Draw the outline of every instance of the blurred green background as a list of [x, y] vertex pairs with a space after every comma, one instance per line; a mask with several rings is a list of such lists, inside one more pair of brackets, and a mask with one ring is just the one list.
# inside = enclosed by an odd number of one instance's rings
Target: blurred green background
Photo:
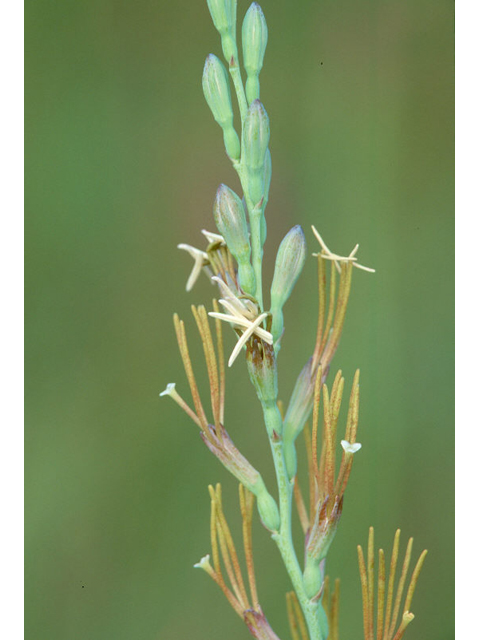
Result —
[[[237, 523], [237, 485], [204, 447], [193, 426], [172, 401], [157, 396], [171, 380], [189, 397], [170, 319], [175, 309], [186, 319], [193, 339], [189, 305], [209, 300], [214, 292], [204, 278], [189, 295], [184, 290], [191, 258], [175, 249], [180, 241], [202, 246], [201, 228], [213, 229], [211, 210], [215, 189], [221, 181], [239, 188], [222, 148], [220, 132], [203, 100], [200, 77], [207, 53], [221, 51], [204, 1], [26, 0], [27, 413], [26, 468], [26, 637], [32, 640], [241, 639], [249, 635], [212, 582], [191, 566], [210, 549], [208, 484], [222, 480], [228, 515]], [[361, 262], [378, 268], [375, 276], [356, 271], [345, 333], [334, 363], [350, 383], [356, 366], [361, 368], [362, 397], [359, 439], [364, 445], [356, 460], [339, 531], [329, 559], [327, 572], [342, 579], [340, 631], [342, 640], [363, 638], [356, 544], [365, 543], [369, 525], [375, 525], [378, 543], [389, 550], [396, 527], [415, 537], [414, 552], [430, 550], [414, 601], [415, 620], [406, 636], [411, 639], [453, 639], [453, 3], [445, 0], [263, 0], [270, 36], [262, 80], [262, 97], [271, 119], [274, 176], [268, 209], [267, 278], [271, 274], [276, 248], [287, 229], [299, 222], [306, 228], [311, 251], [317, 249], [308, 228], [314, 222], [333, 249], [344, 253], [359, 241]], [[280, 390], [285, 400], [313, 345], [316, 313], [315, 264], [312, 258], [286, 310], [287, 331], [280, 359]], [[253, 391], [240, 360], [229, 373], [227, 388], [227, 429], [273, 487], [269, 451]], [[259, 524], [253, 529], [261, 603], [279, 636], [287, 638], [284, 596], [289, 584], [273, 543]], [[239, 0], [241, 17], [250, 3]]]

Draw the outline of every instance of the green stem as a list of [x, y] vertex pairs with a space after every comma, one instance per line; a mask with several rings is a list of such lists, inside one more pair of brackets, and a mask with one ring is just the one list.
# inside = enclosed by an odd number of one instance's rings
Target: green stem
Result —
[[250, 214], [252, 254], [252, 266], [254, 270], [256, 281], [256, 298], [260, 306], [260, 309], [263, 313], [263, 299], [262, 276], [263, 249], [261, 241], [261, 222], [263, 214], [263, 210], [260, 206], [260, 209], [254, 208]]
[[271, 535], [277, 545], [303, 612], [309, 632], [310, 640], [326, 640], [328, 633], [328, 625], [325, 613], [320, 601], [314, 601], [306, 595], [302, 573], [295, 550], [292, 537], [292, 507], [293, 481], [289, 479], [286, 466], [281, 435], [282, 431], [282, 419], [277, 407], [263, 405], [265, 420], [270, 439], [278, 486], [280, 514], [280, 530]]
[[238, 54], [233, 57], [229, 64], [229, 70], [234, 86], [239, 107], [242, 126], [242, 130], [248, 107], [240, 69], [238, 59]]

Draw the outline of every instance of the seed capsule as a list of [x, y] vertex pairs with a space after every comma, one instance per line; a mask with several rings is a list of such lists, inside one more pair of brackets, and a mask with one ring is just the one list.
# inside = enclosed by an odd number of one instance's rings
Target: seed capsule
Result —
[[254, 1], [247, 12], [242, 27], [242, 38], [244, 66], [247, 72], [246, 92], [248, 103], [252, 102], [260, 97], [260, 90], [258, 77], [263, 65], [263, 61], [268, 39], [268, 31], [266, 21], [261, 7]]

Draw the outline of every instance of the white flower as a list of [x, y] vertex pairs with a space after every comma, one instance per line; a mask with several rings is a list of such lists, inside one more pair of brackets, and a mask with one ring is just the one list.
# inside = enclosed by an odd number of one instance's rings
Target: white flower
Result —
[[340, 272], [340, 262], [352, 262], [354, 267], [370, 272], [375, 272], [375, 269], [358, 264], [357, 259], [355, 256], [360, 244], [356, 244], [349, 256], [340, 256], [330, 251], [320, 235], [316, 229], [312, 224], [312, 230], [315, 236], [322, 248], [322, 250], [320, 254], [322, 258], [333, 261], [338, 272]]
[[158, 395], [161, 397], [168, 395], [173, 396], [176, 394], [175, 388], [176, 386], [176, 383], [168, 383], [165, 390]]
[[200, 568], [204, 570], [209, 574], [213, 572], [213, 570], [210, 563], [210, 555], [208, 554], [201, 558], [199, 562], [193, 565], [194, 568]]
[[209, 261], [207, 253], [187, 244], [180, 244], [176, 247], [187, 252], [194, 258], [194, 265], [191, 273], [187, 281], [186, 288], [187, 291], [190, 291], [193, 287], [199, 276], [201, 271], [203, 267], [208, 267]]
[[341, 440], [341, 445], [346, 453], [353, 454], [357, 452], [362, 446], [361, 443], [352, 443], [352, 444], [345, 440]]
[[273, 335], [260, 326], [269, 313], [265, 312], [260, 314], [257, 306], [253, 301], [246, 298], [239, 298], [224, 281], [215, 276], [210, 279], [218, 284], [224, 297], [218, 301], [228, 313], [209, 312], [209, 316], [228, 322], [238, 328], [245, 329], [238, 341], [228, 361], [228, 367], [232, 365], [243, 347], [252, 335], [256, 335], [269, 344], [273, 344]]

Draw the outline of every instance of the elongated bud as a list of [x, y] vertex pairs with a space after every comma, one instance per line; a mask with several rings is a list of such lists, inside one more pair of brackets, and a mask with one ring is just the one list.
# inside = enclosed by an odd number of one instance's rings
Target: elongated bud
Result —
[[245, 160], [247, 168], [254, 170], [264, 169], [265, 157], [269, 142], [270, 133], [269, 120], [266, 110], [260, 100], [254, 100], [248, 110], [245, 122]]
[[236, 10], [237, 0], [207, 0], [208, 7], [215, 27], [221, 35], [228, 32], [234, 31], [236, 22]]
[[224, 141], [227, 153], [232, 159], [239, 159], [240, 155], [240, 142], [237, 134], [233, 126], [233, 113], [228, 75], [224, 66], [221, 62], [214, 54], [210, 54], [207, 58], [205, 63], [202, 80], [203, 91], [207, 102], [217, 123], [221, 126], [224, 134]]
[[250, 255], [250, 246], [247, 223], [243, 204], [238, 195], [225, 185], [221, 184], [218, 189], [216, 195], [213, 212], [216, 225], [220, 233], [224, 238], [231, 253], [237, 259], [238, 256]]
[[271, 531], [278, 531], [280, 524], [280, 518], [277, 504], [275, 500], [266, 490], [261, 493], [257, 493], [257, 506], [261, 520], [265, 527]]
[[302, 369], [296, 381], [295, 385], [287, 410], [284, 422], [290, 426], [289, 433], [289, 437], [294, 439], [303, 428], [312, 410], [313, 394], [315, 382], [315, 377], [312, 373], [312, 359], [310, 358]]
[[264, 195], [265, 191], [265, 168], [266, 154], [268, 147], [270, 134], [269, 119], [266, 111], [260, 100], [254, 100], [249, 107], [245, 121], [244, 130], [244, 151], [245, 163], [249, 176], [250, 191], [249, 195], [251, 200], [254, 205], [258, 204]]
[[275, 343], [281, 337], [283, 330], [283, 314], [282, 309], [285, 303], [288, 299], [303, 268], [306, 257], [306, 241], [301, 226], [297, 225], [290, 230], [282, 241], [279, 248], [276, 259], [274, 275], [271, 287], [271, 312], [273, 317], [272, 326], [272, 334]]
[[230, 251], [238, 263], [238, 270], [240, 285], [245, 292], [253, 295], [255, 291], [255, 276], [250, 261], [251, 250], [248, 230], [244, 207], [240, 198], [228, 186], [221, 184], [217, 191], [213, 210], [215, 222], [219, 231], [224, 238]]
[[237, 58], [236, 38], [235, 34], [236, 28], [236, 18], [237, 0], [207, 0], [207, 2], [214, 25], [217, 30], [221, 35], [222, 47], [225, 58], [229, 63], [232, 57]]
[[248, 104], [252, 102], [260, 97], [260, 90], [258, 77], [263, 65], [263, 61], [268, 39], [268, 31], [266, 21], [261, 7], [254, 1], [247, 12], [242, 27], [242, 39], [244, 66], [247, 73], [246, 92]]

